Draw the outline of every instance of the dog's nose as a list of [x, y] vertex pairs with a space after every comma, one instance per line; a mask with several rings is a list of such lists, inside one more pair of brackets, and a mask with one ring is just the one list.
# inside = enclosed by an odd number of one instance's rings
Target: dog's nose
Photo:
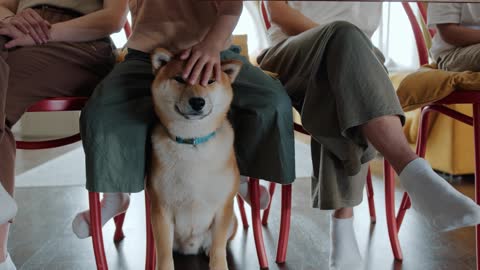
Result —
[[189, 99], [189, 103], [192, 109], [196, 111], [201, 111], [205, 105], [205, 100], [202, 98], [197, 97], [193, 97]]

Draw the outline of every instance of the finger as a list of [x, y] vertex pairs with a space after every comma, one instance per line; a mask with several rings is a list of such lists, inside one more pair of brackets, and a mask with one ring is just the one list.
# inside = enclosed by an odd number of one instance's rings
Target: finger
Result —
[[50, 23], [42, 18], [38, 13], [33, 10], [30, 10], [29, 15], [31, 18], [31, 19], [35, 21], [39, 31], [41, 31], [41, 33], [46, 42], [49, 38], [50, 30], [49, 32], [50, 24]]
[[9, 29], [5, 27], [0, 27], [0, 35], [10, 36], [11, 35]]
[[29, 31], [27, 27], [23, 24], [17, 20], [12, 20], [11, 23], [11, 25], [15, 26], [18, 30], [25, 34], [29, 34]]
[[184, 50], [181, 54], [180, 57], [181, 60], [185, 60], [189, 58], [191, 51], [191, 49], [192, 48]]
[[192, 85], [196, 83], [205, 66], [205, 65], [207, 62], [207, 60], [203, 58], [200, 58], [196, 63], [194, 68], [189, 77], [188, 82]]
[[29, 13], [25, 13], [24, 15], [24, 19], [28, 22], [30, 26], [33, 30], [32, 32], [36, 32], [35, 33], [42, 41], [42, 43], [45, 43], [47, 41], [48, 37], [46, 33], [45, 33], [40, 25], [40, 23]]
[[189, 59], [186, 65], [184, 70], [183, 77], [185, 79], [189, 78], [191, 72], [196, 63], [200, 57], [200, 55], [195, 53], [192, 55], [190, 55]]
[[215, 79], [216, 81], [220, 81], [221, 80], [221, 76], [222, 70], [221, 72], [221, 67], [220, 63], [216, 62], [218, 63], [215, 63], [214, 67]]
[[8, 42], [5, 44], [5, 48], [9, 49], [14, 47], [18, 46], [18, 39], [13, 39], [15, 40], [12, 40]]
[[213, 70], [214, 64], [210, 62], [207, 62], [205, 66], [204, 66], [201, 83], [202, 86], [206, 86], [208, 83], [208, 82], [212, 76], [212, 72]]
[[18, 21], [24, 25], [28, 29], [28, 33], [32, 38], [34, 40], [36, 44], [42, 44], [43, 42], [43, 41], [39, 35], [37, 34], [35, 30], [30, 24], [24, 17], [20, 17]]

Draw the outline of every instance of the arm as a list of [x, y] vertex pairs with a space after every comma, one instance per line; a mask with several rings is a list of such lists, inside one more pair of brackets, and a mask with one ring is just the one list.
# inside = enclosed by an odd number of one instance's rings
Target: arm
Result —
[[126, 20], [126, 16], [128, 12], [128, 0], [104, 0], [104, 8], [90, 14], [64, 22], [53, 24], [51, 30], [51, 41], [61, 42], [59, 41], [76, 42], [89, 41], [109, 36], [112, 33], [120, 31], [124, 25]]
[[266, 1], [268, 11], [269, 11], [271, 21], [280, 27], [283, 32], [290, 36], [294, 36], [317, 26], [319, 25], [298, 11], [292, 8], [288, 5], [286, 1]]
[[208, 43], [216, 47], [219, 51], [223, 49], [231, 36], [233, 31], [237, 24], [242, 11], [243, 5], [242, 1], [235, 1], [231, 2], [225, 1], [227, 2], [218, 2], [218, 11], [220, 15], [218, 19], [215, 23], [210, 29], [208, 33], [204, 39], [204, 42]]
[[230, 37], [239, 19], [243, 6], [242, 1], [216, 1], [219, 15], [217, 21], [214, 23], [205, 37], [201, 42], [192, 48], [183, 52], [180, 57], [183, 60], [188, 59], [183, 76], [190, 84], [194, 84], [200, 76], [203, 70], [203, 74], [200, 83], [205, 86], [213, 73], [215, 77], [215, 80], [220, 80], [221, 69], [220, 66], [220, 53], [224, 48]]
[[0, 0], [0, 21], [8, 17], [15, 15], [15, 11], [17, 10], [18, 4], [18, 0]]
[[436, 24], [437, 28], [443, 40], [450, 44], [458, 47], [462, 47], [476, 44], [480, 44], [480, 30], [472, 29], [462, 26], [458, 24], [450, 23], [444, 24]]

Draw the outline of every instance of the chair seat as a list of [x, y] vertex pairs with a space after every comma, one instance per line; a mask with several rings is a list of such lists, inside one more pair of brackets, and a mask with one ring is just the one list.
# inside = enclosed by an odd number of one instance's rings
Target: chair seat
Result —
[[85, 105], [89, 97], [61, 97], [59, 98], [50, 98], [42, 100], [34, 104], [28, 108], [27, 112], [47, 112], [70, 111], [80, 111]]
[[446, 97], [440, 100], [435, 102], [434, 104], [471, 104], [480, 103], [480, 88], [479, 91], [472, 91], [456, 90]]

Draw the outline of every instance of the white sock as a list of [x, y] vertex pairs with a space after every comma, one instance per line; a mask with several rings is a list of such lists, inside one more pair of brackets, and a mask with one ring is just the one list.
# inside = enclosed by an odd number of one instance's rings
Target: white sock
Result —
[[335, 218], [332, 214], [330, 225], [330, 235], [331, 239], [330, 246], [330, 255], [329, 262], [330, 270], [354, 270], [362, 268], [362, 258], [358, 246], [353, 225], [353, 218], [339, 219]]
[[433, 171], [428, 162], [421, 158], [417, 158], [409, 163], [400, 174], [400, 181], [410, 196], [413, 208], [418, 211], [433, 228], [439, 231], [447, 231], [463, 227], [475, 225], [480, 223], [480, 207], [472, 200], [458, 191], [445, 180]]
[[0, 263], [0, 270], [16, 270], [16, 267], [11, 259], [11, 258], [7, 252], [7, 255], [5, 261], [1, 262]]
[[[248, 177], [244, 176], [240, 176], [240, 182], [239, 193], [242, 198], [246, 202], [250, 205], [251, 205], [251, 201], [249, 193], [248, 182]], [[260, 209], [263, 209], [262, 210], [267, 208], [270, 201], [270, 195], [267, 189], [267, 188], [262, 185], [260, 185]]]
[[0, 213], [0, 224], [4, 224], [13, 219], [15, 216], [18, 210], [16, 202], [4, 188], [2, 184], [0, 184], [0, 204], [1, 208]]
[[[102, 227], [108, 221], [114, 217], [120, 214], [125, 212], [128, 208], [130, 202], [130, 198], [129, 194], [125, 193], [104, 193], [103, 198], [101, 202], [101, 219]], [[83, 239], [91, 236], [90, 223], [90, 211], [86, 210], [77, 214], [72, 223], [72, 227], [73, 231], [77, 236], [78, 238]]]

